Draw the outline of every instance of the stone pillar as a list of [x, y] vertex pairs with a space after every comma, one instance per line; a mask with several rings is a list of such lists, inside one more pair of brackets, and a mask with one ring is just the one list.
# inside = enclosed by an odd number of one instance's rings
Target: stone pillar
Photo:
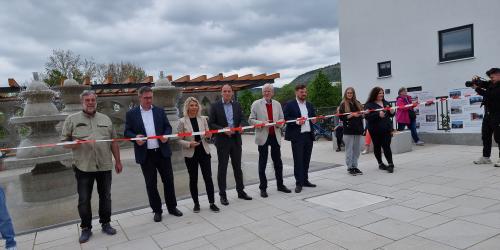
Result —
[[[163, 72], [160, 72], [160, 79], [155, 83], [155, 87], [152, 88], [153, 90], [154, 99], [153, 104], [158, 107], [163, 107], [166, 115], [172, 127], [172, 132], [173, 134], [177, 133], [177, 129], [179, 117], [179, 112], [176, 106], [178, 98], [179, 100], [181, 93], [180, 88], [174, 87], [168, 79], [163, 77]], [[181, 154], [181, 147], [178, 143], [176, 138], [169, 140], [170, 147], [172, 151], [172, 164], [174, 171], [179, 170], [186, 170], [184, 160]]]

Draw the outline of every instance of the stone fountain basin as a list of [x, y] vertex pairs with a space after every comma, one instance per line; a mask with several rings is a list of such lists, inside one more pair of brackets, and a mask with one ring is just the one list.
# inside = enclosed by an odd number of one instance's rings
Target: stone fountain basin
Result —
[[59, 121], [64, 121], [68, 115], [66, 114], [58, 114], [56, 115], [47, 115], [33, 116], [13, 117], [9, 120], [11, 124], [17, 124], [36, 123], [42, 122]]

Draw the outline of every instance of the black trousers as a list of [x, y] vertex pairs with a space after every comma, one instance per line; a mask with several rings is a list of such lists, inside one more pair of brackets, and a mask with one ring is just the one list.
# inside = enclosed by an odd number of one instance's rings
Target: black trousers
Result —
[[491, 155], [492, 143], [492, 136], [494, 136], [495, 140], [499, 145], [500, 143], [500, 118], [493, 117], [489, 114], [485, 114], [482, 124], [481, 132], [483, 144], [483, 157], [490, 157]]
[[219, 189], [219, 195], [225, 197], [226, 195], [226, 187], [227, 189], [226, 180], [228, 163], [230, 157], [236, 184], [236, 189], [238, 193], [243, 192], [244, 188], [243, 179], [243, 175], [241, 167], [242, 148], [235, 137], [231, 137], [224, 143], [219, 143], [216, 148], [217, 148], [218, 164], [218, 170], [217, 177]]
[[176, 200], [172, 166], [170, 157], [167, 158], [162, 155], [159, 149], [155, 150], [147, 150], [146, 164], [141, 164], [141, 168], [145, 180], [146, 188], [150, 206], [154, 213], [162, 213], [162, 203], [157, 186], [157, 171], [160, 175], [160, 177], [163, 184], [165, 201], [168, 210], [170, 211], [176, 208], [177, 204]]
[[292, 146], [292, 150], [294, 162], [294, 174], [296, 181], [296, 186], [302, 186], [308, 182], [308, 173], [311, 156], [313, 145], [313, 141], [312, 137], [311, 132], [307, 132], [300, 134], [298, 139], [291, 141]]
[[92, 228], [92, 220], [91, 199], [93, 190], [94, 180], [97, 184], [97, 188], [99, 197], [99, 222], [102, 224], [110, 222], [111, 212], [111, 189], [112, 175], [111, 171], [86, 172], [82, 171], [75, 167], [74, 166], [75, 177], [77, 182], [78, 202], [78, 210], [81, 221], [80, 228]]
[[258, 170], [260, 182], [259, 189], [263, 190], [267, 189], [267, 180], [265, 171], [266, 169], [268, 157], [268, 148], [271, 147], [271, 156], [274, 166], [275, 176], [277, 183], [277, 187], [283, 187], [283, 164], [281, 159], [281, 155], [280, 146], [275, 135], [269, 135], [264, 145], [258, 145], [259, 159], [259, 165]]
[[392, 136], [390, 132], [379, 133], [373, 132], [375, 131], [370, 131], [370, 133], [372, 140], [374, 148], [374, 154], [379, 164], [383, 163], [382, 158], [382, 149], [388, 163], [393, 164], [391, 145]]
[[212, 179], [211, 166], [211, 159], [210, 155], [206, 153], [202, 145], [196, 147], [193, 157], [189, 158], [185, 156], [185, 161], [187, 168], [189, 176], [189, 184], [191, 196], [195, 204], [199, 204], [198, 193], [198, 164], [200, 167], [201, 171], [204, 181], [209, 203], [214, 203], [214, 188]]

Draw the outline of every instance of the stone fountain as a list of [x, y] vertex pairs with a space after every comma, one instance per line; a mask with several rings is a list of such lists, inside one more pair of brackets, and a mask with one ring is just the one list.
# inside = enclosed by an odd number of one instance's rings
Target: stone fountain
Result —
[[61, 92], [61, 98], [64, 104], [64, 109], [62, 110], [63, 114], [72, 114], [82, 110], [82, 106], [80, 100], [80, 94], [85, 90], [89, 90], [91, 86], [80, 84], [75, 80], [71, 77], [70, 77], [64, 81], [62, 86], [59, 87], [59, 91]]
[[[68, 161], [72, 159], [72, 155], [70, 151], [60, 146], [51, 147], [31, 148], [17, 150], [16, 157], [10, 157], [5, 160], [5, 167], [9, 169], [25, 167], [34, 167], [31, 172], [20, 175], [20, 180], [23, 198], [27, 202], [33, 202], [46, 201], [68, 196], [76, 193], [76, 183], [71, 169], [60, 163], [63, 161]], [[25, 147], [29, 146], [56, 143], [60, 141], [60, 135], [56, 129], [56, 125], [60, 122], [65, 120], [68, 114], [61, 114], [52, 102], [57, 92], [52, 90], [44, 83], [38, 80], [38, 75], [34, 72], [34, 80], [19, 95], [25, 102], [23, 114], [21, 117], [12, 117], [9, 122], [14, 125], [28, 127], [30, 132], [20, 143], [18, 147]]]
[[[168, 79], [164, 77], [162, 70], [160, 73], [160, 79], [156, 82], [154, 87], [152, 88], [154, 97], [153, 100], [155, 106], [160, 107], [164, 107], [164, 111], [172, 127], [172, 134], [177, 133], [178, 119], [179, 121], [178, 110], [176, 106], [178, 98], [180, 98], [181, 92], [180, 88], [174, 87]], [[178, 170], [185, 169], [185, 165], [184, 160], [181, 153], [181, 146], [176, 142], [177, 138], [170, 138], [170, 147], [172, 151], [171, 162], [172, 160], [173, 171]]]

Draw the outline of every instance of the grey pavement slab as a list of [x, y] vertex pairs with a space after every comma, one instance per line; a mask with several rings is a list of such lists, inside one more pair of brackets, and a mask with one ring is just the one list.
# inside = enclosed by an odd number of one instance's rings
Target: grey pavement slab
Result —
[[370, 232], [362, 229], [345, 224], [340, 224], [321, 230], [312, 233], [321, 238], [329, 241], [344, 248], [353, 250], [374, 249], [385, 245], [392, 242], [392, 240], [388, 238]]
[[496, 235], [500, 233], [500, 230], [485, 226], [473, 223], [463, 221], [459, 220], [455, 220], [444, 224], [424, 231], [417, 234], [419, 236], [461, 249], [469, 247], [487, 239]]
[[414, 209], [401, 206], [397, 205], [393, 205], [374, 210], [371, 212], [387, 217], [406, 222], [409, 222], [417, 220], [431, 215], [431, 213], [421, 211]]
[[368, 225], [361, 228], [369, 231], [386, 237], [394, 240], [398, 240], [417, 233], [424, 230], [424, 228], [404, 222], [391, 219], [386, 219]]

